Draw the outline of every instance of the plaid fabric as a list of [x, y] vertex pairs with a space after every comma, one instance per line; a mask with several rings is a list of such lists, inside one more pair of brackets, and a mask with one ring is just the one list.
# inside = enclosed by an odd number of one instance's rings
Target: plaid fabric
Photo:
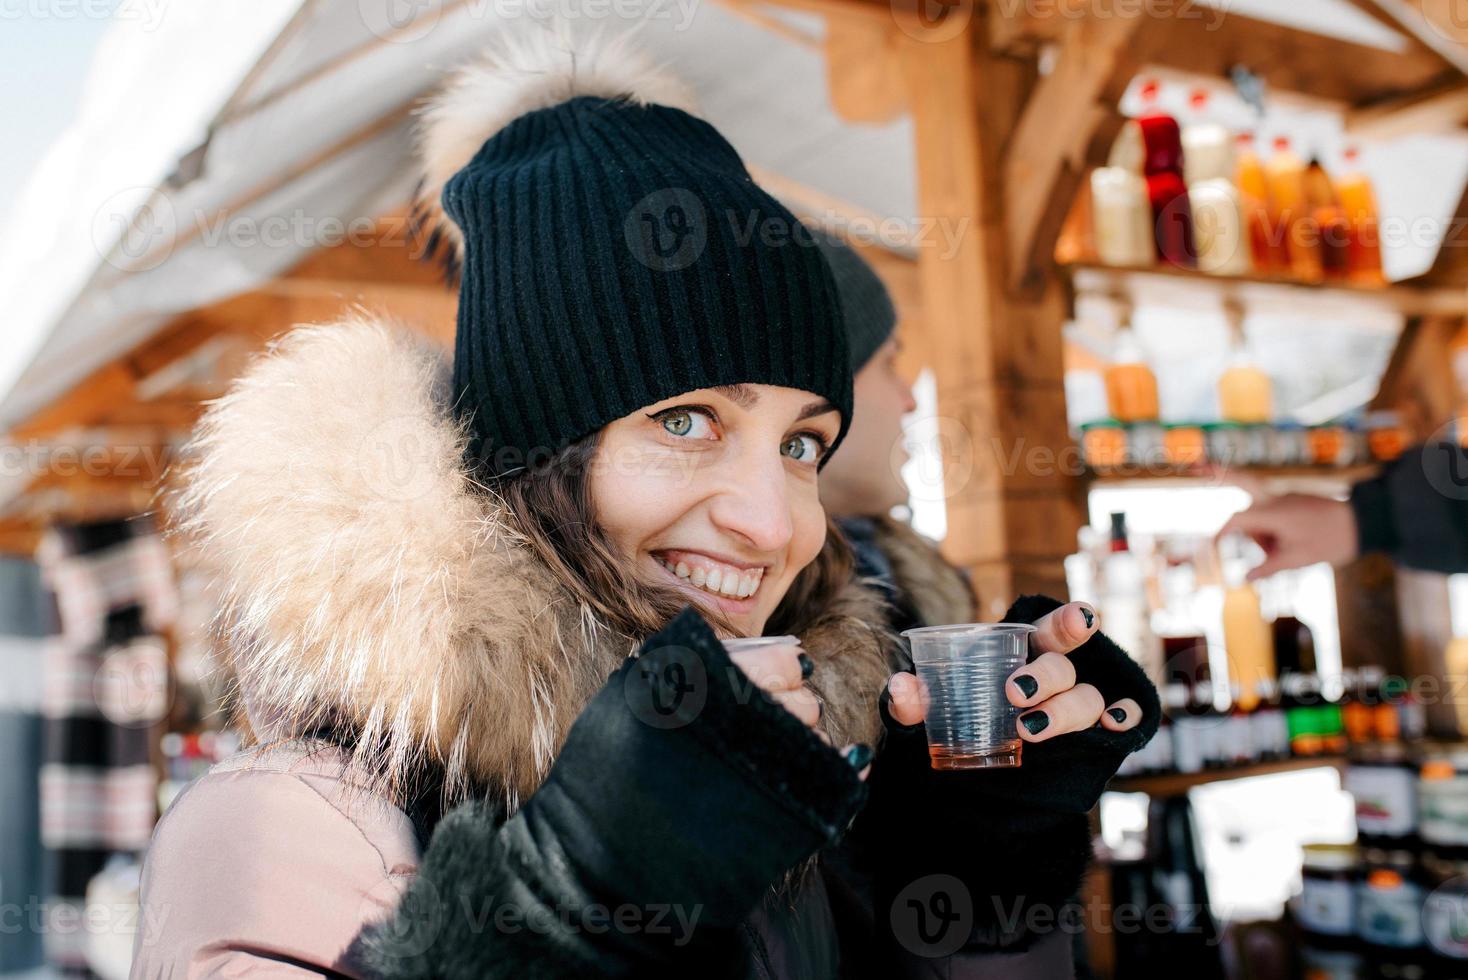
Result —
[[38, 556], [47, 584], [54, 594], [61, 633], [48, 644], [40, 686], [44, 760], [40, 774], [41, 837], [49, 856], [48, 918], [57, 924], [45, 934], [47, 962], [68, 975], [86, 976], [84, 930], [59, 928], [62, 922], [84, 922], [86, 886], [114, 853], [139, 855], [146, 847], [156, 817], [157, 777], [151, 758], [154, 727], [166, 714], [169, 690], [166, 642], [157, 632], [173, 623], [178, 603], [167, 549], [147, 519], [54, 527], [43, 540]]

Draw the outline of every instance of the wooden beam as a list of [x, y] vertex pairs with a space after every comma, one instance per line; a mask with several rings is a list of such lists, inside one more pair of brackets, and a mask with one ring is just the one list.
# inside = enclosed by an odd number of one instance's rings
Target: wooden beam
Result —
[[1385, 141], [1418, 134], [1445, 133], [1460, 129], [1468, 120], [1468, 79], [1459, 78], [1446, 81], [1417, 92], [1365, 106], [1348, 112], [1345, 117], [1345, 128], [1350, 135], [1360, 138]]
[[44, 438], [66, 429], [96, 425], [138, 400], [134, 390], [139, 381], [222, 333], [235, 333], [258, 344], [299, 323], [330, 322], [356, 306], [387, 313], [419, 327], [436, 341], [452, 341], [457, 297], [439, 284], [428, 286], [286, 278], [185, 315], [130, 352], [93, 372], [64, 396], [10, 430], [12, 439]]
[[1456, 414], [1461, 403], [1452, 368], [1451, 344], [1464, 322], [1461, 316], [1410, 317], [1402, 332], [1371, 404], [1372, 409], [1389, 409], [1399, 412], [1413, 442], [1423, 441]]
[[1227, 77], [1234, 66], [1243, 65], [1260, 76], [1273, 89], [1304, 94], [1328, 101], [1358, 105], [1418, 91], [1456, 73], [1445, 71], [1438, 58], [1400, 53], [1320, 35], [1220, 10], [1215, 24], [1199, 19], [1149, 18], [1141, 36], [1143, 48], [1137, 56], [1148, 63], [1197, 74]]
[[1452, 65], [1459, 73], [1468, 74], [1468, 23], [1461, 0], [1364, 0], [1377, 7], [1397, 25], [1399, 30]]
[[1131, 15], [1101, 19], [1083, 18], [1069, 21], [1061, 35], [1055, 66], [1031, 94], [1006, 151], [1005, 168], [1007, 246], [1010, 258], [1009, 283], [1011, 289], [1037, 289], [1052, 271], [1055, 245], [1070, 205], [1090, 168], [1102, 162], [1123, 121], [1117, 106], [1137, 66], [1129, 50], [1144, 17], [1139, 10]]
[[1114, 19], [1127, 11], [1142, 8], [1145, 21], [1136, 55], [1139, 61], [1199, 75], [1227, 78], [1233, 66], [1243, 64], [1263, 78], [1272, 89], [1356, 106], [1418, 90], [1449, 75], [1440, 57], [1420, 50], [1396, 52], [1310, 32], [1200, 4], [1176, 4], [1174, 13], [1159, 15], [1144, 4], [1090, 0], [1048, 0], [1042, 4], [1018, 0], [993, 0], [995, 15], [990, 17], [992, 46], [999, 51], [1027, 53], [1044, 44], [1059, 41], [1068, 25], [1085, 18]]
[[1420, 16], [1414, 16], [1408, 5], [1397, 0], [1344, 0], [1349, 4], [1381, 25], [1393, 31], [1409, 49], [1440, 59], [1446, 67], [1454, 68], [1461, 72], [1468, 66], [1468, 61], [1452, 55], [1461, 54], [1439, 51], [1437, 45], [1429, 43], [1423, 36], [1424, 30], [1427, 26]]
[[915, 131], [920, 214], [963, 229], [955, 250], [917, 249], [924, 322], [937, 387], [948, 533], [942, 544], [947, 557], [970, 571], [985, 616], [1000, 616], [1016, 593], [1037, 590], [1064, 592], [1063, 557], [1073, 551], [1081, 514], [1073, 481], [1054, 461], [1070, 444], [1065, 422], [1060, 331], [1064, 318], [1063, 296], [1055, 282], [1035, 297], [1013, 298], [1008, 291], [1001, 148], [1013, 132], [1025, 91], [1011, 73], [1023, 68], [988, 55], [983, 22], [930, 36], [904, 29], [900, 49]]
[[886, 123], [900, 116], [907, 108], [906, 97], [896, 45], [897, 25], [874, 23], [861, 18], [828, 18], [824, 50], [831, 103], [837, 114], [846, 121], [856, 123]]

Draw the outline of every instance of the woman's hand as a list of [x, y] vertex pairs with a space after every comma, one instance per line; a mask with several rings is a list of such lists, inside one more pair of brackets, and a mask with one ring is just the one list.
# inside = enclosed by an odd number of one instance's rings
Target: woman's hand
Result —
[[[765, 646], [750, 650], [730, 652], [730, 658], [744, 674], [773, 700], [814, 731], [816, 735], [829, 744], [830, 739], [820, 727], [823, 708], [821, 700], [805, 683], [814, 671], [814, 663], [800, 646], [795, 637], [787, 644]], [[865, 779], [870, 772], [871, 749], [865, 746], [848, 746], [843, 754], [855, 765], [861, 763], [859, 777]]]
[[[1011, 704], [1027, 710], [1020, 716], [1019, 736], [1027, 742], [1041, 742], [1062, 734], [1090, 729], [1099, 721], [1103, 728], [1118, 732], [1130, 730], [1140, 722], [1143, 711], [1133, 698], [1124, 698], [1108, 706], [1095, 685], [1077, 684], [1075, 668], [1067, 655], [1085, 643], [1099, 628], [1099, 614], [1087, 603], [1071, 602], [1049, 613], [1035, 623], [1037, 630], [1030, 635], [1031, 648], [1040, 654], [1013, 674], [1006, 683], [1006, 694]], [[925, 719], [926, 691], [920, 679], [910, 672], [893, 674], [888, 683], [888, 710], [893, 721], [903, 725], [917, 725]]]

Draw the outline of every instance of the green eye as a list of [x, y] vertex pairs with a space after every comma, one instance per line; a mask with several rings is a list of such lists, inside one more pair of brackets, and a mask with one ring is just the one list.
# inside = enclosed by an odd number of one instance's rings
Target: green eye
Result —
[[681, 412], [665, 416], [660, 420], [665, 430], [674, 435], [685, 436], [692, 430], [693, 422], [691, 413], [685, 412]]
[[782, 446], [782, 454], [797, 461], [806, 462], [813, 462], [819, 459], [824, 447], [820, 439], [808, 434], [799, 434], [789, 438]]

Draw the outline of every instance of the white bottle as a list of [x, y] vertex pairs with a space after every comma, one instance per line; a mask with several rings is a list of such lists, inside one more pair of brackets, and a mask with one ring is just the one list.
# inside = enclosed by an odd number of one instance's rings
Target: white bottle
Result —
[[1155, 263], [1156, 249], [1151, 206], [1146, 181], [1139, 173], [1117, 167], [1101, 167], [1092, 172], [1091, 180], [1093, 225], [1098, 261], [1109, 266], [1132, 267], [1150, 267]]

